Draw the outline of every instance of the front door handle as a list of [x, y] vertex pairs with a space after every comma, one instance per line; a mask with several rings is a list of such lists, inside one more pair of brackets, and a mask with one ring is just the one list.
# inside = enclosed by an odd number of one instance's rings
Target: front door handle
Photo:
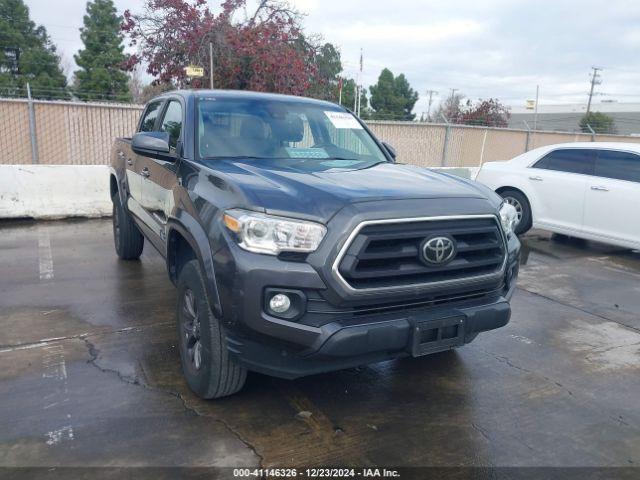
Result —
[[146, 178], [148, 178], [150, 176], [150, 172], [148, 168], [149, 167], [144, 167], [141, 172], [141, 175]]
[[591, 186], [591, 190], [598, 191], [602, 191], [606, 192], [610, 190], [609, 189], [603, 186]]
[[529, 178], [530, 180], [539, 181], [543, 181], [543, 178], [539, 176], [530, 176]]

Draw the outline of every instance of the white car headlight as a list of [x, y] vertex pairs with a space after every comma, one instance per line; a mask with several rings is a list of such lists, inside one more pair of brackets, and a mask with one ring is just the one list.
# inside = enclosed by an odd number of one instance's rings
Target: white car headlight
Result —
[[504, 231], [508, 239], [514, 232], [515, 227], [517, 223], [517, 212], [514, 206], [506, 203], [503, 203], [499, 211], [500, 220]]
[[246, 250], [257, 253], [277, 255], [281, 252], [311, 252], [315, 251], [326, 233], [326, 229], [323, 225], [312, 222], [268, 215], [237, 209], [225, 211], [223, 218], [225, 226], [230, 230], [235, 233], [238, 239], [239, 246]]

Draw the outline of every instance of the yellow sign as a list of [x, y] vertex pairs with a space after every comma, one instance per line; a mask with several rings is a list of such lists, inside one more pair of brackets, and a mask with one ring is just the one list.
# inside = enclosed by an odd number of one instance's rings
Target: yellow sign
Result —
[[535, 109], [535, 100], [526, 100], [526, 109], [532, 110]]
[[192, 77], [203, 77], [204, 75], [204, 69], [205, 68], [191, 65], [184, 68], [187, 76]]

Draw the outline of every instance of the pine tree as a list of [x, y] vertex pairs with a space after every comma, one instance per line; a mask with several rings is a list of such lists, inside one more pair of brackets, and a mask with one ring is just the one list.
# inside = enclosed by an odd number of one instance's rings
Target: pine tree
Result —
[[29, 10], [22, 0], [0, 0], [0, 95], [25, 96], [27, 82], [30, 84], [33, 98], [48, 99], [63, 99], [69, 97], [67, 89], [67, 80], [59, 64], [60, 59], [44, 27], [35, 25], [29, 18]]
[[130, 101], [131, 97], [128, 87], [128, 76], [123, 69], [123, 65], [127, 58], [123, 51], [123, 37], [120, 31], [122, 17], [118, 15], [112, 0], [95, 0], [87, 3], [87, 13], [84, 17], [84, 26], [81, 30], [81, 38], [85, 47], [74, 56], [75, 60], [80, 69], [75, 72], [74, 93], [83, 100], [109, 100]]
[[380, 75], [377, 84], [370, 87], [370, 92], [371, 96], [370, 103], [374, 111], [372, 115], [373, 119], [390, 120], [412, 120], [416, 117], [412, 112], [414, 106], [418, 98], [418, 94], [410, 86], [404, 74], [400, 74], [396, 78], [391, 71], [385, 68]]

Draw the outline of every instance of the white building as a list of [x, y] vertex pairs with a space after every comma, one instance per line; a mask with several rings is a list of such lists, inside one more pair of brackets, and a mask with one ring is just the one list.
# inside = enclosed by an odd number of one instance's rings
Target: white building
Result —
[[[537, 123], [537, 129], [542, 130], [575, 131], [580, 131], [579, 122], [586, 112], [586, 103], [556, 105], [540, 103], [538, 108]], [[640, 103], [620, 103], [616, 101], [608, 101], [592, 102], [591, 111], [596, 112], [602, 112], [614, 119], [616, 132], [623, 135], [640, 135]], [[525, 120], [530, 129], [534, 129], [534, 111], [528, 109], [524, 106], [512, 106], [509, 127], [518, 129], [525, 128]]]

